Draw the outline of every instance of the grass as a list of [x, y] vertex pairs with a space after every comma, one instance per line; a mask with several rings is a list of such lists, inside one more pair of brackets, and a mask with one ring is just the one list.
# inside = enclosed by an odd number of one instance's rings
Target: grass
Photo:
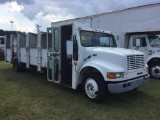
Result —
[[108, 96], [106, 101], [100, 104], [94, 103], [86, 99], [80, 91], [76, 91], [60, 85], [47, 82], [45, 75], [31, 72], [16, 73], [12, 71], [12, 64], [0, 61], [0, 120], [159, 120], [160, 116], [160, 80], [156, 80], [152, 79], [146, 84], [137, 90], [136, 91], [113, 95]]

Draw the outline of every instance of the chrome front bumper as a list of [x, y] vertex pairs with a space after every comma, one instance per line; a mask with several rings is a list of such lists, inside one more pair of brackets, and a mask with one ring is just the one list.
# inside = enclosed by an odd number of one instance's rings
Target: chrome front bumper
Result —
[[141, 86], [148, 81], [149, 81], [150, 77], [149, 73], [148, 75], [134, 79], [123, 82], [117, 83], [108, 83], [108, 89], [110, 93], [119, 93], [126, 92], [132, 90]]

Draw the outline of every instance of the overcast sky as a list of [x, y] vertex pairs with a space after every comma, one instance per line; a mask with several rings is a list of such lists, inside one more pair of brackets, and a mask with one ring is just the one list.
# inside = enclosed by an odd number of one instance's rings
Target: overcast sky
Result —
[[[15, 30], [25, 32], [23, 31], [30, 32], [35, 32], [36, 30], [35, 25], [38, 24], [41, 26], [41, 30], [46, 31], [46, 27], [50, 27], [52, 22], [80, 17], [111, 11], [128, 8], [138, 6], [156, 3], [160, 3], [160, 0], [0, 0], [0, 29], [7, 30]], [[12, 26], [10, 22], [10, 21], [13, 21]]]

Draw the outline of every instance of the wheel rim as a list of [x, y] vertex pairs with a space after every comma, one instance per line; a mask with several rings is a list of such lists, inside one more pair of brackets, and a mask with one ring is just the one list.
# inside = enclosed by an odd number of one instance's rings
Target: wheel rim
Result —
[[156, 65], [151, 68], [151, 72], [152, 76], [156, 78], [160, 78], [160, 66], [158, 65]]
[[85, 83], [85, 89], [86, 93], [89, 98], [96, 98], [97, 96], [98, 90], [98, 86], [95, 80], [91, 78], [88, 78]]

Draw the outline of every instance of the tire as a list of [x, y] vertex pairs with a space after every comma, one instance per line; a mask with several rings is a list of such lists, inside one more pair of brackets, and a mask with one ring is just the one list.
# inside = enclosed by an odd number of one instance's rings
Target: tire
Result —
[[107, 85], [105, 83], [105, 81], [104, 81], [102, 76], [96, 73], [90, 73], [86, 75], [85, 76], [83, 80], [83, 90], [86, 97], [90, 100], [95, 102], [99, 102], [97, 103], [104, 101], [106, 97], [107, 89]]
[[20, 72], [20, 68], [21, 70], [20, 65], [17, 58], [13, 60], [13, 71], [16, 72]]
[[3, 54], [2, 56], [2, 60], [5, 60], [5, 56]]
[[1, 60], [5, 60], [5, 56], [3, 55], [1, 58]]
[[159, 79], [160, 79], [160, 62], [155, 62], [149, 65], [149, 72], [152, 78]]
[[26, 72], [27, 71], [26, 67], [26, 63], [21, 63], [20, 66], [22, 72]]
[[0, 55], [0, 60], [4, 60], [4, 55]]

